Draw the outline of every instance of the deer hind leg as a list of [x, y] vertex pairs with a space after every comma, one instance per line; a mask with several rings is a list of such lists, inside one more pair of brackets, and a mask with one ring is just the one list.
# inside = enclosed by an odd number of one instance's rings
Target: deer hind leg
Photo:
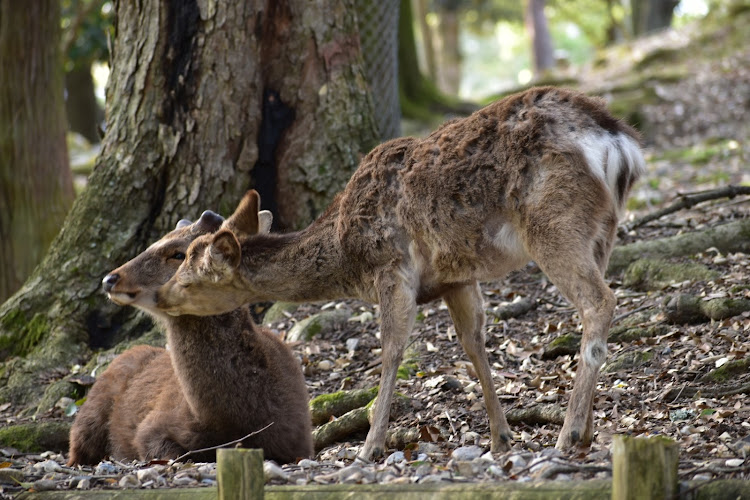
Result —
[[512, 433], [496, 393], [487, 356], [484, 333], [485, 315], [480, 287], [478, 283], [473, 283], [456, 287], [443, 295], [455, 327], [457, 335], [464, 350], [472, 363], [479, 378], [489, 419], [492, 441], [491, 452], [508, 451], [512, 438]]
[[603, 279], [603, 275], [613, 243], [616, 227], [616, 216], [613, 209], [608, 205], [609, 197], [605, 195], [596, 196], [596, 189], [605, 189], [597, 184], [581, 187], [593, 195], [578, 194], [578, 200], [566, 199], [566, 191], [568, 196], [576, 195], [575, 191], [558, 187], [554, 192], [561, 193], [557, 201], [551, 197], [548, 203], [537, 206], [527, 223], [526, 239], [528, 252], [548, 277], [576, 308], [582, 320], [583, 330], [580, 355], [573, 391], [569, 401], [564, 423], [556, 447], [561, 450], [577, 445], [589, 445], [593, 437], [593, 403], [599, 370], [606, 358], [608, 333], [616, 304], [615, 296]]
[[180, 427], [190, 425], [185, 420], [184, 415], [169, 411], [154, 410], [148, 414], [138, 427], [134, 438], [134, 442], [139, 458], [143, 460], [162, 459], [174, 459], [188, 451], [175, 441], [180, 433], [185, 432]]
[[376, 284], [378, 288], [381, 315], [382, 371], [378, 395], [374, 407], [374, 414], [371, 418], [371, 426], [360, 456], [366, 460], [382, 456], [385, 449], [385, 441], [393, 393], [395, 389], [396, 379], [398, 369], [408, 337], [413, 327], [416, 315], [416, 295], [414, 289], [398, 277], [387, 276], [377, 280]]

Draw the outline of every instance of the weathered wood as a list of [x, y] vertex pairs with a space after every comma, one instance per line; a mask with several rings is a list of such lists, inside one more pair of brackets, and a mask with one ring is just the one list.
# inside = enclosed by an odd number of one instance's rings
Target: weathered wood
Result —
[[545, 500], [552, 498], [560, 500], [583, 500], [608, 498], [610, 494], [610, 480], [591, 480], [579, 482], [548, 481], [533, 484], [516, 482], [460, 484], [424, 484], [348, 485], [270, 486], [265, 488], [265, 500], [346, 500], [350, 499], [365, 500], [391, 500], [395, 498], [402, 500], [421, 500], [427, 498], [434, 500]]
[[25, 499], [32, 500], [109, 500], [113, 499], [130, 500], [217, 500], [217, 487], [205, 487], [203, 488], [193, 488], [129, 489], [115, 490], [111, 489], [55, 491], [33, 492], [24, 492], [15, 497], [18, 500]]
[[264, 496], [263, 492], [265, 481], [263, 469], [263, 452], [259, 449], [218, 449], [217, 455], [218, 500], [262, 500]]
[[671, 499], [678, 493], [678, 481], [677, 476], [679, 452], [679, 445], [670, 439], [660, 436], [656, 436], [648, 438], [634, 438], [622, 435], [616, 435], [613, 440], [613, 471], [612, 500]]
[[323, 424], [327, 422], [333, 417], [338, 417], [354, 409], [363, 407], [376, 397], [378, 389], [377, 386], [369, 389], [357, 389], [345, 391], [340, 391], [330, 394], [323, 394], [313, 398], [310, 402], [310, 406], [312, 422], [315, 426]]
[[664, 258], [690, 255], [701, 252], [713, 247], [723, 253], [734, 252], [750, 252], [750, 219], [745, 219], [700, 231], [696, 231], [660, 239], [638, 242], [626, 245], [615, 247], [610, 258], [608, 269], [608, 274], [616, 273], [625, 269], [630, 263], [642, 258]]

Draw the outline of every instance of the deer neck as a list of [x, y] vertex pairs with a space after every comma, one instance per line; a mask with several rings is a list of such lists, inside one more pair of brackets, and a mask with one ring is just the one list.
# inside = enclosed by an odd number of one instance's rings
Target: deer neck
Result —
[[317, 221], [303, 231], [281, 235], [275, 234], [248, 238], [243, 244], [243, 257], [240, 288], [252, 290], [253, 300], [277, 300], [295, 302], [310, 302], [355, 296], [355, 291], [350, 271], [345, 267], [348, 260], [344, 258], [342, 248], [335, 232], [335, 218], [329, 217]]
[[227, 356], [237, 350], [237, 336], [253, 330], [250, 316], [246, 309], [242, 308], [222, 315], [201, 317], [186, 315], [162, 318], [165, 326], [169, 352], [176, 375], [191, 410], [200, 421], [206, 423], [220, 421], [224, 418], [222, 412], [230, 412], [236, 396], [226, 392], [228, 388], [234, 387], [234, 382], [237, 377], [236, 368], [227, 362]]

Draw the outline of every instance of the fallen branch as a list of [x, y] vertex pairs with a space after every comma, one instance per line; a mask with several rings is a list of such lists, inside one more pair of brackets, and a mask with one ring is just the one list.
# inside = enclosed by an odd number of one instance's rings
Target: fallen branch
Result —
[[607, 274], [617, 273], [623, 270], [633, 261], [644, 258], [660, 258], [664, 259], [696, 254], [713, 247], [722, 253], [739, 252], [750, 253], [750, 217], [707, 229], [654, 240], [642, 241], [626, 245], [615, 247], [610, 258]]
[[662, 399], [666, 401], [673, 402], [679, 397], [691, 399], [698, 396], [705, 398], [720, 398], [740, 394], [750, 394], [750, 382], [737, 385], [723, 385], [716, 387], [694, 386], [686, 386], [679, 388], [674, 388], [666, 393]]
[[367, 389], [358, 389], [346, 391], [340, 391], [330, 394], [324, 394], [313, 398], [310, 402], [310, 407], [312, 422], [314, 426], [318, 426], [327, 422], [333, 417], [341, 416], [354, 409], [362, 407], [366, 405], [377, 396], [378, 387]]
[[536, 308], [538, 303], [534, 300], [526, 298], [523, 298], [504, 306], [498, 306], [488, 310], [488, 313], [500, 320], [503, 320], [519, 316]]
[[695, 194], [685, 194], [679, 195], [679, 200], [664, 208], [635, 220], [629, 224], [624, 225], [625, 231], [629, 231], [665, 216], [683, 209], [688, 209], [698, 204], [703, 202], [721, 198], [727, 198], [731, 199], [738, 195], [750, 195], [750, 186], [730, 186], [718, 189]]
[[[375, 400], [373, 399], [364, 406], [359, 408], [355, 408], [336, 419], [319, 426], [313, 430], [313, 440], [314, 448], [316, 452], [334, 443], [346, 440], [354, 435], [367, 432], [370, 426], [369, 417], [370, 412]], [[391, 419], [396, 418], [405, 412], [412, 406], [409, 398], [395, 393], [391, 409]]]
[[204, 449], [191, 450], [171, 461], [172, 462], [178, 462], [192, 454], [196, 454], [201, 453], [207, 451], [216, 450], [220, 448], [224, 448], [241, 442], [246, 439], [260, 433], [267, 429], [275, 423], [272, 422], [260, 429], [252, 432], [243, 437], [226, 443], [211, 447], [203, 448]]
[[511, 409], [506, 414], [506, 418], [509, 423], [514, 424], [524, 423], [530, 425], [542, 425], [550, 423], [562, 425], [564, 421], [565, 411], [557, 405], [551, 404], [539, 404], [528, 407]]

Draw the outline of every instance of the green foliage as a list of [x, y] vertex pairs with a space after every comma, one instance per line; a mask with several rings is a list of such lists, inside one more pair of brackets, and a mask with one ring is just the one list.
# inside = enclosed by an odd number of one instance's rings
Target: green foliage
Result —
[[113, 34], [114, 7], [111, 1], [95, 0], [63, 0], [61, 5], [62, 9], [61, 22], [63, 33], [63, 49], [65, 57], [65, 70], [69, 71], [77, 66], [89, 66], [95, 61], [106, 61], [108, 57], [107, 33]]

